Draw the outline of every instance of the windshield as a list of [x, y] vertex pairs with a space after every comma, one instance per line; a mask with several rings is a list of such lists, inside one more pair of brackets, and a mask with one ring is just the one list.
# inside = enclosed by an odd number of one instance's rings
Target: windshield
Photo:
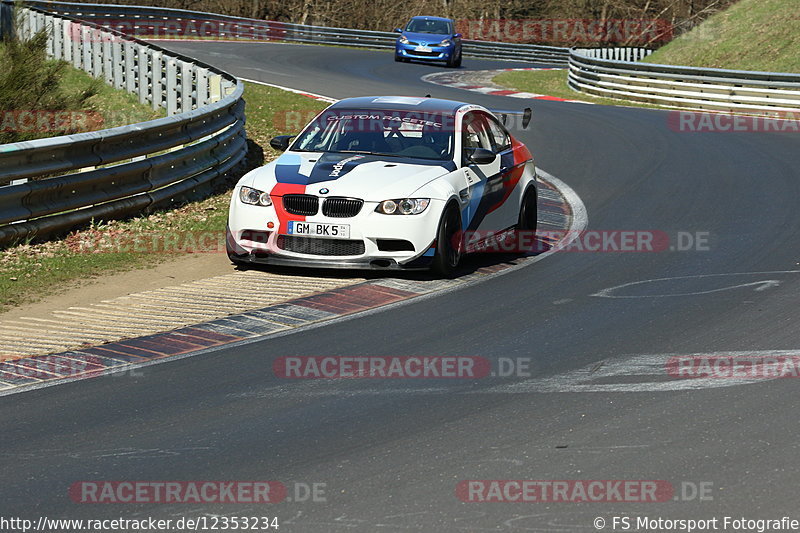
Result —
[[359, 153], [438, 160], [452, 159], [454, 145], [453, 124], [454, 116], [448, 115], [405, 111], [381, 110], [334, 109], [322, 113], [300, 134], [291, 147], [295, 151]]
[[424, 33], [448, 35], [452, 33], [449, 21], [437, 20], [414, 19], [410, 21], [405, 30], [406, 32], [415, 33]]

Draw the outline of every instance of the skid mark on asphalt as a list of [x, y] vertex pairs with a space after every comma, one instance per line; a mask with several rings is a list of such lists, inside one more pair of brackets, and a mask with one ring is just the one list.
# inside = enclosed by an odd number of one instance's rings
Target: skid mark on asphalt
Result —
[[[595, 297], [625, 299], [659, 298], [703, 295], [738, 289], [747, 289], [760, 292], [781, 286], [782, 281], [774, 279], [763, 279], [741, 283], [736, 281], [747, 281], [754, 277], [794, 275], [800, 273], [800, 270], [724, 273], [660, 278], [631, 282], [604, 289], [590, 296]], [[630, 294], [624, 293], [634, 287], [645, 292]], [[686, 290], [685, 285], [689, 285], [689, 281], [694, 283], [694, 289]], [[713, 283], [722, 284], [714, 288]]]

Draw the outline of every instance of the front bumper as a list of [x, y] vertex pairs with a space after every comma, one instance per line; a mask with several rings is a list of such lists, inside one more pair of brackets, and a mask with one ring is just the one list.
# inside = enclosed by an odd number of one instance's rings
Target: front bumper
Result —
[[410, 59], [436, 61], [447, 61], [451, 59], [456, 52], [455, 45], [445, 46], [429, 46], [430, 52], [420, 52], [416, 50], [417, 45], [403, 44], [397, 42], [395, 53], [398, 57]]
[[[427, 268], [433, 260], [434, 251], [432, 247], [444, 202], [434, 200], [421, 215], [385, 215], [374, 212], [377, 202], [366, 202], [357, 216], [345, 218], [320, 216], [306, 217], [304, 221], [312, 223], [347, 224], [350, 231], [349, 239], [335, 239], [320, 237], [286, 236], [286, 220], [282, 226], [274, 207], [267, 207], [247, 205], [239, 201], [235, 193], [231, 203], [226, 241], [229, 256], [237, 262], [308, 267], [314, 268], [361, 269], [387, 269], [391, 270]], [[302, 242], [298, 249], [309, 248], [313, 253], [303, 253], [291, 250], [299, 247], [287, 245], [293, 240]], [[386, 249], [402, 243], [404, 250], [391, 251]], [[342, 250], [348, 255], [332, 255]], [[272, 201], [281, 202], [281, 197], [274, 197]]]

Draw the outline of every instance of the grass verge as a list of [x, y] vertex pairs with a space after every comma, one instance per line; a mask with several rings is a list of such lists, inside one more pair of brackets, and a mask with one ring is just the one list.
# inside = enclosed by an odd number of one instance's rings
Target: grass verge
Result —
[[622, 105], [635, 107], [660, 108], [660, 106], [615, 99], [598, 97], [574, 91], [567, 84], [568, 70], [545, 70], [511, 71], [502, 73], [494, 77], [492, 81], [497, 84], [515, 90], [574, 100], [589, 102], [602, 105], [611, 105], [618, 106]]
[[[177, 208], [127, 220], [104, 222], [72, 233], [66, 239], [35, 244], [23, 244], [0, 251], [0, 312], [82, 284], [100, 275], [148, 267], [190, 251], [207, 251], [208, 246], [219, 246], [225, 229], [230, 191], [225, 191], [198, 202], [193, 202]], [[247, 105], [247, 131], [249, 139], [264, 148], [265, 159], [271, 160], [278, 154], [267, 145], [272, 136], [282, 133], [296, 133], [309, 115], [315, 114], [326, 107], [325, 103], [275, 88], [247, 83], [245, 94]]]
[[644, 61], [651, 63], [743, 70], [785, 72], [800, 72], [800, 24], [800, 2], [796, 0], [741, 0], [727, 9], [712, 16], [692, 30], [682, 35], [658, 50]]

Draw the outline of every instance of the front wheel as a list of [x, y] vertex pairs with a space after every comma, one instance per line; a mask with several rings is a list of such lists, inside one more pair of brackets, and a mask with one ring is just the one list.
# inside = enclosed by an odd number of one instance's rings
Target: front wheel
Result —
[[[538, 194], [535, 186], [531, 186], [525, 191], [520, 209], [517, 227], [517, 243], [529, 242], [534, 243], [538, 222]], [[522, 237], [522, 233], [528, 234]], [[530, 250], [519, 250], [526, 252]]]
[[453, 277], [460, 262], [462, 253], [461, 238], [461, 218], [460, 213], [456, 206], [452, 204], [446, 207], [439, 224], [437, 232], [437, 238], [436, 251], [433, 262], [432, 269], [438, 276], [449, 278]]

